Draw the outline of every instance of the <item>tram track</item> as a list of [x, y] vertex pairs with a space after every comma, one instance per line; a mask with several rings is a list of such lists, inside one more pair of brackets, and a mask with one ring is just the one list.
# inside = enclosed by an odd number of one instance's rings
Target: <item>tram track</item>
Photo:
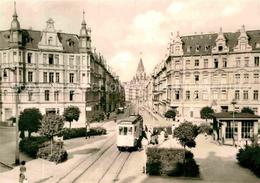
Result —
[[[114, 134], [109, 140], [104, 143], [105, 144], [110, 144], [104, 149], [99, 151], [97, 155], [96, 155], [97, 157], [85, 168], [84, 169], [81, 173], [74, 178], [71, 182], [75, 182], [76, 181], [91, 167], [101, 158], [103, 154], [107, 152], [109, 149], [113, 147], [114, 143], [114, 136], [115, 138]], [[91, 157], [95, 156], [95, 154], [94, 154], [90, 156], [89, 156], [75, 166], [68, 172], [63, 177], [59, 178], [60, 179], [56, 182], [58, 183], [63, 182], [68, 177], [80, 168], [80, 166], [87, 162]]]
[[[98, 183], [106, 182], [108, 181], [104, 180], [107, 175], [108, 175], [109, 171], [112, 171], [113, 168], [116, 167], [116, 172], [112, 174], [116, 174], [115, 175], [112, 179], [114, 183], [115, 182], [119, 180], [120, 179], [118, 179], [121, 172], [122, 172], [123, 168], [128, 160], [131, 154], [131, 152], [121, 152], [119, 151], [117, 155], [110, 164], [106, 170], [102, 175], [98, 181]], [[123, 160], [119, 160], [121, 155], [122, 157], [123, 155]], [[119, 163], [119, 165], [114, 165], [117, 163]]]

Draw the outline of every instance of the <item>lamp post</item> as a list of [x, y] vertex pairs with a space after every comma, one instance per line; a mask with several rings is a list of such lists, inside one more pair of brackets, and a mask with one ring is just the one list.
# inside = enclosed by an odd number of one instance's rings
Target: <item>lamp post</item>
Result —
[[19, 124], [18, 124], [19, 122], [18, 117], [19, 119], [18, 112], [18, 106], [19, 98], [19, 94], [21, 90], [21, 88], [22, 87], [18, 86], [17, 77], [17, 71], [18, 71], [17, 67], [13, 67], [15, 68], [4, 68], [4, 77], [7, 77], [6, 72], [6, 70], [10, 70], [14, 75], [14, 79], [15, 87], [14, 86], [15, 94], [15, 114], [16, 130], [16, 138], [15, 155], [15, 164], [18, 165], [20, 164], [19, 151]]
[[235, 130], [235, 127], [234, 116], [235, 118], [234, 114], [235, 110], [235, 106], [237, 103], [234, 98], [231, 103], [233, 106], [233, 113], [232, 120], [233, 118], [232, 125], [232, 131], [233, 141], [233, 145], [235, 145], [235, 138], [234, 134]]

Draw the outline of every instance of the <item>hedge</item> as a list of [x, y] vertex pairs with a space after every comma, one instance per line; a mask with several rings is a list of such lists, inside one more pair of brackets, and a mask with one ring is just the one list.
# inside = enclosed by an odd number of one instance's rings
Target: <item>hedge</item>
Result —
[[238, 160], [240, 165], [249, 169], [257, 176], [260, 177], [260, 147], [258, 146], [255, 147], [251, 146], [246, 146], [245, 149], [240, 149], [237, 155], [237, 160]]
[[[65, 128], [62, 133], [63, 137], [64, 140], [73, 138], [84, 137], [86, 136], [86, 128]], [[101, 127], [92, 127], [94, 128], [90, 128], [89, 132], [88, 130], [88, 135], [90, 136], [103, 135], [107, 133], [105, 128]]]
[[19, 144], [20, 151], [23, 152], [29, 156], [33, 158], [36, 158], [37, 153], [40, 146], [40, 145], [49, 140], [47, 137], [39, 136], [41, 137], [36, 137], [26, 138], [22, 139]]
[[[152, 148], [148, 148], [147, 151], [147, 155], [146, 170], [149, 175], [171, 176], [182, 176], [195, 177], [199, 176], [199, 166], [198, 166], [193, 158], [193, 154], [189, 151], [186, 151], [185, 155], [185, 159], [186, 161], [185, 166], [183, 165], [184, 155], [184, 149], [166, 148], [158, 148], [154, 147]], [[185, 168], [185, 175], [184, 172], [184, 166]]]

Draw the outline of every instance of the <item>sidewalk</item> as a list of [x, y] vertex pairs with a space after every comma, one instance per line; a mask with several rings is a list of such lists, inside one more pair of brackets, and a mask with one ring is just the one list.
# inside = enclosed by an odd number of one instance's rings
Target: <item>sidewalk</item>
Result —
[[[27, 162], [26, 167], [27, 171], [26, 172], [28, 182], [50, 182], [50, 180], [56, 180], [61, 177], [67, 174], [74, 167], [85, 159], [94, 152], [98, 151], [114, 133], [109, 133], [106, 135], [100, 136], [96, 136], [86, 139], [85, 137], [66, 140], [64, 142], [64, 147], [68, 153], [68, 160], [62, 163], [56, 164], [56, 163], [41, 159], [35, 159]], [[0, 182], [16, 183], [19, 182], [20, 167], [18, 166], [12, 169], [12, 170], [0, 173]], [[107, 130], [111, 132], [113, 128], [113, 121], [108, 121], [103, 123], [95, 123], [90, 127], [97, 126], [104, 126]]]
[[153, 119], [153, 121], [158, 121], [154, 123], [153, 122], [153, 126], [172, 126], [173, 122], [174, 123], [173, 121], [169, 121], [162, 117], [158, 114], [155, 113], [151, 110], [146, 107], [143, 107], [148, 114], [149, 112], [150, 117], [151, 115]]

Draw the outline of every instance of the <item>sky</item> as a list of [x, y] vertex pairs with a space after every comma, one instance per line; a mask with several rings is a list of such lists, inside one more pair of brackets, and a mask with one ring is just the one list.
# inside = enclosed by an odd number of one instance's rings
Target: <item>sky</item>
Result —
[[[260, 29], [260, 0], [16, 0], [18, 19], [22, 28], [26, 29], [31, 27], [34, 30], [43, 30], [46, 26], [46, 21], [51, 17], [55, 22], [55, 28], [64, 32], [78, 34], [81, 26], [83, 9], [85, 10], [87, 26], [91, 28], [92, 32], [92, 44], [105, 58], [107, 62], [119, 76], [121, 81], [130, 81], [135, 74], [140, 57], [142, 58], [146, 72], [150, 74], [155, 66], [164, 59], [171, 36], [175, 37], [178, 30], [181, 36], [187, 35], [214, 32], [218, 32], [221, 26], [224, 32], [237, 32], [244, 24], [247, 30], [251, 30]], [[0, 0], [0, 30], [9, 29], [12, 18], [14, 1], [8, 0]]]

